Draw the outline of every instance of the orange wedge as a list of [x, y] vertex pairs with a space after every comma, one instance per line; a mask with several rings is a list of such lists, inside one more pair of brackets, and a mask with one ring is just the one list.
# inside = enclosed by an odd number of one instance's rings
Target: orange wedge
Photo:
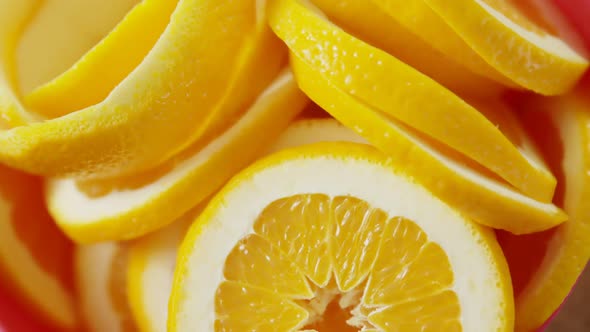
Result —
[[[543, 202], [549, 202], [553, 195], [556, 180], [547, 169], [525, 157], [499, 129], [475, 108], [436, 82], [388, 54], [363, 42], [334, 25], [307, 1], [293, 0], [274, 0], [269, 2], [269, 18], [271, 26], [277, 35], [286, 42], [293, 55], [302, 64], [294, 67], [308, 66], [309, 70], [296, 72], [296, 77], [300, 81], [307, 75], [320, 76], [356, 100], [395, 118], [462, 153], [489, 169], [529, 196]], [[321, 91], [307, 92], [319, 94]]]
[[351, 143], [323, 143], [281, 152], [255, 164], [234, 178], [211, 202], [190, 229], [181, 246], [170, 303], [168, 331], [278, 331], [311, 331], [394, 330], [394, 326], [405, 331], [451, 330], [460, 331], [513, 331], [513, 311], [510, 278], [502, 253], [491, 231], [468, 220], [433, 196], [404, 173], [405, 167], [369, 146]]

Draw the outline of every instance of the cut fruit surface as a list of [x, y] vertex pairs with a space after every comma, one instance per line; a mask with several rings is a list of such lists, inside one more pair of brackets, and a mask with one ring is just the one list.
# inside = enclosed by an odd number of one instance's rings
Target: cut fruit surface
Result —
[[85, 321], [85, 326], [89, 331], [96, 332], [110, 331], [117, 332], [130, 332], [136, 330], [131, 312], [128, 306], [126, 284], [127, 250], [122, 244], [112, 243], [103, 243], [85, 246], [80, 246], [76, 249], [75, 262], [75, 275], [82, 315]]
[[423, 133], [458, 151], [492, 171], [529, 196], [543, 202], [550, 202], [555, 188], [555, 179], [548, 170], [526, 158], [498, 128], [475, 108], [441, 85], [390, 55], [348, 34], [323, 17], [321, 12], [306, 0], [271, 0], [269, 4], [269, 18], [271, 26], [277, 35], [285, 41], [294, 56], [310, 70], [295, 74], [298, 80], [305, 79], [305, 75], [320, 76], [355, 99], [382, 112], [386, 116], [396, 118]]
[[566, 96], [547, 99], [540, 98], [528, 105], [530, 109], [524, 114], [524, 118], [531, 126], [548, 159], [552, 161], [556, 170], [563, 174], [559, 200], [569, 217], [567, 222], [552, 230], [526, 236], [516, 236], [501, 233], [499, 237], [509, 263], [514, 280], [516, 303], [516, 321], [517, 331], [532, 331], [542, 326], [566, 299], [590, 258], [590, 248], [588, 244], [590, 240], [590, 181], [590, 101], [581, 91]]
[[78, 324], [77, 314], [73, 301], [73, 290], [71, 278], [73, 245], [56, 226], [45, 208], [42, 196], [42, 179], [13, 170], [0, 165], [0, 276], [12, 290], [20, 298], [45, 321], [53, 326], [66, 330], [74, 330]]
[[50, 176], [75, 176], [81, 178], [109, 178], [127, 175], [147, 170], [167, 160], [199, 138], [213, 122], [209, 119], [218, 109], [237, 74], [248, 75], [253, 69], [240, 64], [268, 62], [270, 68], [262, 70], [262, 75], [249, 77], [252, 83], [231, 101], [245, 105], [251, 102], [267, 84], [273, 77], [271, 69], [280, 70], [280, 64], [284, 59], [284, 50], [273, 48], [277, 41], [270, 38], [272, 45], [265, 44], [266, 53], [252, 62], [244, 62], [244, 53], [252, 53], [251, 39], [258, 40], [259, 28], [266, 18], [259, 13], [259, 3], [253, 0], [221, 3], [214, 0], [187, 0], [179, 1], [164, 31], [140, 63], [99, 103], [57, 118], [41, 122], [25, 109], [17, 97], [15, 68], [13, 58], [20, 31], [34, 11], [33, 0], [20, 2], [10, 1], [10, 17], [0, 20], [0, 44], [2, 48], [0, 63], [0, 115], [7, 129], [0, 131], [0, 161], [28, 172]]
[[541, 94], [550, 95], [562, 94], [571, 89], [583, 74], [588, 65], [588, 61], [576, 52], [562, 40], [554, 36], [528, 17], [515, 5], [513, 0], [461, 0], [450, 3], [444, 0], [422, 0], [429, 6], [478, 54], [494, 68], [504, 75], [520, 85]]
[[[173, 275], [178, 249], [187, 229], [202, 209], [198, 207], [189, 212], [171, 225], [163, 229], [134, 241], [129, 249], [129, 266], [127, 272], [127, 282], [130, 304], [137, 323], [142, 332], [166, 332], [168, 300], [171, 292]], [[302, 119], [294, 122], [283, 132], [270, 149], [268, 153], [277, 151], [296, 146], [318, 142], [337, 141], [366, 142], [362, 138], [333, 119]]]
[[84, 184], [78, 183], [73, 179], [55, 179], [48, 182], [46, 193], [46, 198], [50, 212], [56, 219], [60, 227], [72, 238], [79, 242], [93, 242], [134, 238], [169, 224], [221, 187], [229, 178], [260, 155], [305, 106], [309, 101], [302, 92], [298, 89], [290, 71], [284, 70], [235, 123], [216, 137], [198, 142], [170, 162], [161, 166], [154, 171], [114, 181], [97, 181]]
[[326, 320], [334, 320], [332, 327], [347, 327], [339, 331], [370, 329], [381, 331], [434, 331], [445, 325], [449, 330], [513, 331], [513, 306], [509, 274], [502, 253], [491, 231], [464, 218], [405, 175], [401, 166], [369, 146], [350, 143], [321, 143], [278, 153], [255, 164], [234, 178], [211, 202], [190, 229], [180, 249], [170, 306], [169, 331], [243, 331], [247, 330], [270, 331], [328, 330], [324, 324]]
[[336, 87], [296, 57], [292, 56], [291, 61], [293, 70], [301, 88], [310, 98], [323, 107], [342, 123], [363, 136], [376, 147], [386, 153], [418, 181], [447, 203], [461, 211], [478, 222], [494, 228], [504, 229], [517, 234], [528, 233], [544, 230], [555, 226], [566, 220], [567, 216], [553, 204], [536, 201], [520, 193], [474, 165], [463, 157], [439, 144], [433, 142], [417, 132], [359, 101]]

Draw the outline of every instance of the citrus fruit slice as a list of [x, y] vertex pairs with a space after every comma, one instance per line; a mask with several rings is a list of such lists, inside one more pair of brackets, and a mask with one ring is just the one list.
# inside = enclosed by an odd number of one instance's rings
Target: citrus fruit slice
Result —
[[250, 107], [248, 111], [228, 129], [212, 139], [206, 137], [169, 162], [150, 172], [123, 179], [82, 184], [73, 179], [53, 179], [48, 182], [46, 190], [46, 198], [49, 210], [56, 219], [58, 224], [70, 237], [79, 242], [93, 242], [134, 238], [169, 224], [221, 187], [229, 178], [256, 158], [306, 105], [309, 99], [298, 89], [290, 71], [285, 70]]
[[117, 332], [134, 331], [134, 322], [128, 305], [125, 273], [127, 265], [127, 249], [121, 244], [108, 242], [104, 243], [76, 247], [75, 262], [75, 275], [78, 291], [81, 312], [85, 320], [86, 328], [90, 331], [96, 332], [109, 331]]
[[0, 166], [0, 279], [4, 279], [15, 294], [21, 298], [46, 321], [52, 325], [67, 330], [74, 330], [77, 326], [77, 318], [73, 300], [73, 285], [71, 280], [73, 244], [58, 229], [45, 208], [42, 193], [42, 179]]
[[[179, 0], [166, 28], [142, 62], [99, 103], [55, 119], [32, 123], [0, 132], [0, 161], [32, 173], [54, 176], [72, 175], [88, 178], [103, 178], [127, 175], [149, 169], [166, 160], [192, 143], [204, 132], [203, 124], [212, 125], [209, 118], [220, 106], [235, 75], [251, 73], [251, 68], [239, 68], [253, 49], [249, 40], [269, 40], [256, 36], [263, 30], [259, 28], [266, 18], [259, 13], [259, 3], [253, 0], [221, 3], [213, 0]], [[2, 77], [0, 118], [9, 118], [5, 122], [26, 124], [27, 119], [18, 116], [27, 113], [16, 96], [13, 54], [20, 29], [33, 11], [22, 4], [9, 13], [21, 19], [10, 18], [1, 22], [3, 57], [0, 62]], [[274, 75], [251, 76], [252, 83], [241, 94], [233, 96], [245, 104], [252, 101], [259, 93], [254, 87], [263, 88]], [[267, 60], [271, 64], [283, 61], [284, 50], [270, 47], [261, 59], [252, 60], [255, 64]], [[269, 66], [279, 71], [280, 65]]]
[[431, 140], [383, 113], [374, 109], [336, 87], [295, 56], [291, 56], [291, 63], [301, 89], [313, 100], [349, 128], [353, 129], [375, 146], [387, 154], [400, 165], [405, 165], [406, 171], [446, 203], [458, 209], [479, 223], [495, 228], [508, 230], [516, 234], [529, 233], [554, 227], [567, 219], [566, 215], [553, 204], [540, 202], [520, 193], [482, 168], [445, 146]]
[[[166, 330], [168, 300], [171, 292], [173, 274], [176, 261], [178, 248], [188, 228], [203, 208], [197, 207], [189, 212], [171, 225], [156, 232], [135, 240], [130, 247], [128, 256], [129, 262], [127, 273], [127, 284], [130, 303], [135, 319], [142, 332], [162, 332]], [[319, 142], [334, 141], [347, 141], [365, 143], [364, 139], [333, 119], [303, 119], [293, 122], [281, 135], [266, 153], [271, 153], [291, 147]]]
[[557, 173], [562, 175], [557, 200], [569, 216], [569, 220], [556, 228], [545, 232], [523, 236], [517, 236], [501, 233], [499, 237], [510, 266], [514, 282], [516, 302], [516, 323], [519, 331], [531, 331], [543, 325], [565, 300], [590, 258], [590, 207], [588, 203], [590, 199], [590, 116], [590, 100], [580, 92], [563, 97], [539, 100], [530, 105], [530, 110], [524, 114], [525, 119], [531, 126], [548, 159], [552, 161]]
[[[358, 0], [314, 0], [313, 3], [335, 23], [342, 28], [366, 42], [387, 52], [414, 68], [452, 90], [471, 95], [485, 96], [496, 95], [502, 91], [503, 87], [489, 79], [470, 71], [464, 64], [458, 62], [435, 48], [417, 34], [403, 26], [396, 20], [392, 18], [372, 1]], [[407, 6], [414, 6], [414, 2]]]
[[172, 224], [160, 230], [132, 242], [128, 250], [127, 285], [129, 302], [136, 324], [141, 332], [166, 332], [168, 301], [170, 297], [178, 248], [189, 226], [200, 212], [202, 208], [195, 208], [177, 220]]
[[[583, 74], [588, 65], [588, 61], [569, 46], [562, 40], [554, 36], [519, 9], [513, 0], [466, 0], [454, 1], [450, 5], [448, 1], [440, 0], [422, 0], [445, 21], [454, 32], [458, 35], [478, 54], [494, 68], [504, 75], [520, 85], [538, 93], [549, 95], [561, 94], [571, 89]], [[439, 38], [446, 38], [442, 34]]]
[[[390, 55], [348, 34], [323, 17], [321, 12], [307, 1], [293, 0], [271, 0], [269, 4], [269, 18], [271, 26], [277, 35], [286, 42], [292, 53], [316, 75], [321, 76], [356, 99], [391, 116], [396, 118], [471, 158], [492, 171], [529, 196], [544, 202], [551, 200], [555, 186], [555, 179], [549, 171], [527, 159], [499, 129], [475, 108], [441, 85]], [[303, 79], [304, 73], [296, 74], [298, 80]]]
[[181, 246], [170, 305], [169, 330], [297, 331], [302, 330], [330, 331], [385, 330], [423, 331], [445, 329], [452, 330], [513, 331], [513, 310], [510, 277], [501, 251], [491, 231], [464, 218], [403, 173], [405, 166], [395, 164], [391, 159], [367, 145], [348, 143], [321, 143], [281, 152], [257, 163], [234, 178], [211, 202], [190, 229]]
[[[178, 1], [158, 0], [140, 1], [112, 31], [99, 31], [110, 27], [119, 21], [120, 13], [128, 11], [130, 5], [136, 5], [137, 0], [126, 1], [54, 1], [46, 2], [28, 25], [22, 36], [17, 53], [17, 64], [20, 81], [20, 91], [25, 94], [25, 105], [39, 113], [51, 118], [69, 113], [101, 102], [133, 69], [139, 65], [169, 23], [171, 14], [176, 7]], [[105, 35], [100, 42], [96, 45], [96, 35]], [[102, 20], [109, 22], [99, 30]]]

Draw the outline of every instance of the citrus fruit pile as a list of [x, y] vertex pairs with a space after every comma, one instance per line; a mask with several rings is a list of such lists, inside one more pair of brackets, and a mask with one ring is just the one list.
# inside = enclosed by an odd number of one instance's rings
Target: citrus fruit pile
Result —
[[519, 0], [84, 0], [0, 0], [0, 277], [4, 286], [48, 331], [218, 331], [223, 332], [309, 331], [324, 332], [536, 331], [544, 328], [570, 293], [590, 257], [590, 89], [582, 79], [589, 65], [586, 48], [566, 19], [547, 1]]

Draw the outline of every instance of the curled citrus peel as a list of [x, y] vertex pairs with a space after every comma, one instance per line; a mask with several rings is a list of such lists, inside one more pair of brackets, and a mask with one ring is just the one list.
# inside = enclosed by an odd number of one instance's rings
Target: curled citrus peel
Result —
[[[501, 131], [474, 107], [436, 82], [388, 54], [363, 42], [334, 25], [316, 8], [307, 0], [271, 0], [269, 4], [269, 20], [272, 28], [287, 45], [300, 62], [306, 64], [315, 75], [320, 75], [332, 84], [359, 101], [397, 119], [460, 152], [489, 169], [527, 195], [540, 201], [547, 202], [551, 200], [555, 186], [555, 178], [546, 168], [525, 157]], [[299, 73], [296, 77], [300, 80], [307, 74]], [[321, 91], [307, 92], [317, 94]]]
[[[219, 105], [237, 68], [246, 40], [256, 34], [261, 19], [256, 1], [225, 2], [221, 4], [212, 0], [181, 0], [177, 4], [166, 28], [138, 66], [134, 69], [99, 103], [58, 118], [36, 123], [18, 99], [14, 87], [14, 52], [19, 33], [31, 12], [24, 4], [14, 4], [9, 12], [12, 18], [2, 21], [2, 55], [0, 73], [8, 73], [0, 85], [0, 117], [9, 119], [8, 125], [21, 124], [21, 126], [0, 131], [0, 161], [33, 173], [55, 176], [71, 175], [82, 178], [102, 178], [126, 175], [148, 169], [166, 160], [197, 139], [194, 133], [203, 132], [203, 121], [209, 126], [208, 116]], [[284, 53], [272, 51], [267, 54], [269, 63], [282, 61]], [[254, 95], [244, 94], [242, 102], [246, 103], [257, 96], [258, 91]], [[257, 80], [252, 86], [265, 86]], [[273, 75], [262, 75], [261, 80]]]
[[201, 201], [212, 194], [234, 174], [260, 155], [304, 107], [308, 101], [304, 94], [298, 89], [290, 71], [285, 70], [267, 88], [239, 119], [225, 130], [220, 132], [218, 136], [199, 141], [170, 162], [160, 166], [152, 172], [112, 181], [96, 181], [85, 185], [77, 183], [75, 179], [54, 179], [49, 181], [46, 190], [46, 200], [50, 211], [59, 225], [70, 237], [79, 242], [91, 242], [128, 239], [140, 236], [171, 223]]
[[[95, 33], [88, 33], [81, 38], [63, 35], [81, 29], [56, 22], [41, 22], [29, 28], [31, 37], [22, 41], [18, 54], [22, 58], [18, 64], [21, 87], [20, 91], [25, 95], [24, 104], [29, 108], [49, 118], [58, 117], [100, 103], [131, 72], [137, 67], [152, 48], [170, 21], [170, 17], [177, 5], [177, 1], [161, 0], [148, 0], [139, 2], [133, 1], [100, 1], [93, 5], [87, 2], [45, 2], [43, 17], [63, 22], [63, 17], [74, 17], [79, 22], [85, 19], [96, 25], [96, 12], [103, 14], [110, 20], [119, 18], [116, 12], [118, 8], [128, 9], [129, 4], [136, 5], [96, 46]], [[76, 52], [69, 57], [63, 55], [63, 49], [77, 49], [71, 45], [77, 42], [84, 51], [82, 56], [69, 66], [64, 61], [77, 56]], [[56, 44], [52, 37], [67, 40], [68, 47], [54, 47], [56, 54], [48, 59], [46, 53], [47, 45]], [[59, 74], [46, 80], [42, 77], [35, 79], [42, 82], [31, 88], [32, 84], [21, 80], [25, 79], [31, 80], [45, 71], [50, 71], [45, 76], [55, 73]], [[42, 62], [38, 58], [41, 54], [45, 57]], [[43, 71], [39, 66], [50, 67]], [[52, 28], [61, 30], [51, 32]], [[89, 44], [93, 47], [86, 51]]]

